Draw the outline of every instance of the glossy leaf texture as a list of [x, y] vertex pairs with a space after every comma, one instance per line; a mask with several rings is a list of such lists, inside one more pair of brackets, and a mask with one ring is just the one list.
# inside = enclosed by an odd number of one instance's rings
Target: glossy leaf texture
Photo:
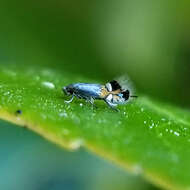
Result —
[[75, 99], [71, 104], [67, 104], [63, 101], [70, 99], [62, 93], [62, 86], [75, 82], [95, 82], [104, 84], [108, 81], [92, 81], [86, 78], [68, 73], [63, 70], [58, 71], [48, 67], [36, 66], [1, 66], [0, 73], [0, 118], [33, 130], [47, 139], [68, 149], [75, 150], [81, 146], [105, 158], [138, 175], [142, 175], [151, 182], [166, 189], [190, 189], [190, 166], [189, 162], [190, 158], [190, 112], [179, 108], [155, 101], [143, 95], [139, 94], [139, 98], [126, 105], [119, 107], [120, 112], [116, 112], [112, 110], [102, 101], [95, 101], [97, 110], [83, 100]]

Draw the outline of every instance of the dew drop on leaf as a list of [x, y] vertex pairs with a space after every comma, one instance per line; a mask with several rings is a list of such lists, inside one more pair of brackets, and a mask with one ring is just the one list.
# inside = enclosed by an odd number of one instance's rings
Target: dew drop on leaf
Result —
[[48, 88], [53, 89], [55, 88], [55, 85], [51, 82], [50, 82], [44, 81], [46, 82], [42, 82], [42, 86], [43, 85]]

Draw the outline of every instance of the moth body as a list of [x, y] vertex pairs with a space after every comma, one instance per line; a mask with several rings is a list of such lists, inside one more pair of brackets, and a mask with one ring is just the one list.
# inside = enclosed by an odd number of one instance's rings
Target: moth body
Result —
[[108, 83], [104, 85], [99, 84], [81, 83], [77, 83], [71, 84], [62, 88], [63, 92], [67, 95], [71, 95], [72, 96], [70, 100], [64, 102], [68, 103], [72, 102], [73, 98], [75, 97], [84, 99], [94, 105], [94, 101], [95, 99], [104, 100], [107, 104], [109, 106], [114, 109], [119, 104], [124, 104], [128, 102], [129, 97], [137, 97], [135, 96], [131, 96], [130, 94], [130, 90], [123, 87], [122, 86], [118, 81], [114, 80], [113, 80]]
[[83, 83], [74, 83], [76, 84], [71, 84], [63, 88], [63, 90], [66, 94], [70, 95], [74, 95], [79, 98], [88, 99], [88, 98], [99, 99], [101, 92], [102, 85], [97, 84]]

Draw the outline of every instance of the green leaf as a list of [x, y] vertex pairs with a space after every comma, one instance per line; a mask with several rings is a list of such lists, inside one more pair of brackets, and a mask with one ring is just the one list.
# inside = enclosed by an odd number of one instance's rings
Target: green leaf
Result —
[[[99, 81], [94, 81], [62, 71], [46, 67], [12, 66], [10, 65], [6, 67], [1, 65], [0, 76], [0, 118], [28, 128], [38, 133], [53, 142], [71, 150], [76, 149], [82, 146], [93, 152], [106, 158], [135, 173], [142, 175], [151, 182], [167, 189], [190, 189], [190, 166], [189, 162], [190, 156], [190, 112], [166, 104], [160, 103], [143, 95], [139, 95], [139, 98], [127, 105], [119, 107], [120, 112], [116, 112], [107, 107], [105, 103], [101, 101], [96, 101], [97, 109], [92, 109], [94, 108], [83, 100], [76, 99], [70, 104], [66, 104], [63, 100], [70, 99], [61, 92], [62, 86], [75, 82], [101, 82]], [[103, 84], [108, 81], [101, 81]]]

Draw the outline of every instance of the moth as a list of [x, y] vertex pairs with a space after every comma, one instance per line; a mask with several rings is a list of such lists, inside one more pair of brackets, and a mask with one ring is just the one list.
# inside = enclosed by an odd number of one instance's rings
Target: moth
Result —
[[135, 98], [138, 96], [132, 95], [131, 96], [131, 91], [129, 86], [127, 85], [125, 81], [121, 80], [121, 82], [120, 82], [116, 80], [112, 80], [104, 85], [99, 84], [83, 83], [74, 83], [63, 87], [62, 89], [65, 94], [69, 96], [69, 95], [72, 96], [70, 100], [64, 102], [69, 103], [71, 103], [75, 97], [82, 99], [84, 99], [88, 102], [94, 105], [94, 100], [101, 100], [105, 101], [108, 106], [113, 109], [119, 111], [115, 108], [120, 104], [126, 104], [129, 100], [131, 98]]

